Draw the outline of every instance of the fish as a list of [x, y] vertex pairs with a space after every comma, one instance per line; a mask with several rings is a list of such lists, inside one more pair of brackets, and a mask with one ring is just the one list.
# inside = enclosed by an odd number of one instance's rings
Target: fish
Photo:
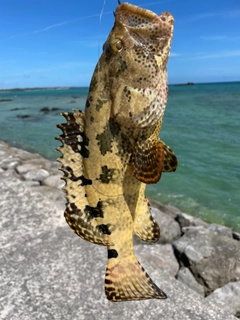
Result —
[[168, 95], [168, 86], [166, 65], [169, 56], [173, 33], [174, 17], [166, 11], [159, 15], [151, 11], [128, 3], [123, 3], [118, 5], [114, 13], [115, 22], [103, 47], [103, 51], [95, 68], [90, 84], [84, 112], [76, 109], [71, 112], [61, 113], [67, 121], [56, 126], [63, 131], [56, 139], [61, 141], [62, 145], [56, 149], [62, 154], [58, 159], [64, 174], [66, 205], [64, 215], [67, 223], [79, 237], [87, 241], [107, 247], [108, 257], [105, 278], [105, 294], [107, 299], [113, 302], [150, 299], [164, 299], [168, 296], [153, 281], [135, 257], [133, 245], [133, 232], [142, 240], [151, 243], [158, 241], [160, 234], [159, 224], [153, 219], [150, 206], [145, 194], [146, 185], [158, 182], [163, 172], [174, 172], [179, 162], [172, 149], [163, 142], [159, 136]]

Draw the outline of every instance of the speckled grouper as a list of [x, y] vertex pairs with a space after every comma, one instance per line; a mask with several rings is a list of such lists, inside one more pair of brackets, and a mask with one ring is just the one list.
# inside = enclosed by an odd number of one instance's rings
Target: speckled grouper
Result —
[[168, 90], [166, 64], [168, 59], [172, 39], [174, 20], [171, 14], [165, 12], [158, 16], [152, 12], [124, 2], [118, 6], [114, 14], [115, 23], [103, 47], [103, 52], [98, 62], [92, 77], [84, 113], [75, 109], [73, 113], [62, 113], [67, 122], [57, 126], [64, 132], [57, 138], [63, 145], [56, 149], [63, 155], [58, 159], [64, 175], [67, 204], [64, 214], [67, 222], [77, 235], [86, 240], [98, 244], [108, 246], [108, 258], [105, 281], [105, 295], [112, 302], [156, 298], [165, 300], [166, 294], [156, 286], [137, 260], [134, 254], [132, 237], [134, 232], [140, 239], [150, 242], [156, 242], [160, 235], [159, 227], [152, 217], [148, 201], [145, 197], [145, 185], [158, 182], [163, 172], [175, 171], [178, 163], [173, 152], [159, 137], [163, 116], [167, 101]]

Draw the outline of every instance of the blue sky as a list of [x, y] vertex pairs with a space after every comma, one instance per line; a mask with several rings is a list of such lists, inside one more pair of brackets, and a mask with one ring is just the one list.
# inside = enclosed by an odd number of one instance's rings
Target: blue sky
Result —
[[[1, 23], [0, 34], [0, 89], [20, 87], [79, 86], [88, 86], [96, 63], [101, 53], [103, 44], [113, 24], [113, 11], [117, 5], [117, 0], [71, 0], [67, 1], [59, 0], [1, 0], [0, 19]], [[194, 0], [190, 1], [174, 0], [151, 1], [145, 0], [133, 0], [131, 3], [151, 10], [159, 14], [164, 11], [168, 11], [172, 13], [175, 19], [174, 35], [171, 52], [168, 64], [169, 83], [183, 83], [188, 81], [199, 82], [240, 81], [240, 0]]]

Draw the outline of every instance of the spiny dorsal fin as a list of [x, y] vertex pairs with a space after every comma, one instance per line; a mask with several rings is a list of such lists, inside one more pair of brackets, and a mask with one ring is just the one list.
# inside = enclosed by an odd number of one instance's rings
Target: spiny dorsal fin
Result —
[[135, 151], [132, 157], [133, 168], [133, 172], [135, 176], [138, 180], [147, 184], [156, 183], [158, 182], [161, 176], [163, 170], [164, 160], [164, 151], [163, 146], [159, 140], [155, 141], [138, 141], [136, 145]]
[[110, 267], [109, 259], [108, 262], [105, 280], [105, 292], [107, 299], [113, 302], [118, 302], [135, 300], [156, 299], [166, 299], [167, 297], [165, 293], [155, 285], [155, 284], [133, 255], [131, 261], [122, 259], [115, 265]]
[[77, 235], [86, 240], [95, 243], [103, 245], [110, 245], [109, 238], [110, 230], [110, 226], [102, 225], [97, 222], [96, 217], [101, 216], [101, 203], [96, 207], [89, 206], [86, 196], [85, 187], [87, 185], [91, 185], [92, 181], [84, 177], [83, 166], [83, 157], [88, 155], [88, 151], [87, 147], [88, 143], [87, 139], [84, 135], [84, 113], [75, 109], [73, 113], [63, 113], [62, 115], [66, 118], [67, 122], [59, 125], [57, 127], [62, 130], [62, 134], [55, 139], [62, 141], [62, 145], [56, 149], [63, 155], [56, 160], [62, 164], [60, 170], [64, 172], [64, 176], [62, 178], [66, 183], [63, 189], [66, 193], [67, 204], [64, 214], [66, 220], [69, 225]]

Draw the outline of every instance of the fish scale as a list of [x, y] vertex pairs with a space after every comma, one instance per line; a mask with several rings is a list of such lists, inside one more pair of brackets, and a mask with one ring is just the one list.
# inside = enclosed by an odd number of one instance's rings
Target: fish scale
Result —
[[134, 231], [140, 239], [149, 242], [156, 242], [160, 236], [160, 228], [152, 217], [149, 203], [145, 196], [146, 184], [159, 182], [162, 172], [175, 171], [178, 163], [173, 151], [160, 140], [159, 135], [167, 99], [167, 78], [166, 65], [170, 50], [173, 30], [173, 17], [166, 12], [159, 16], [152, 12], [124, 2], [118, 6], [115, 12], [115, 23], [103, 47], [103, 51], [92, 77], [84, 113], [76, 110], [72, 113], [64, 113], [67, 122], [58, 126], [63, 132], [58, 138], [63, 144], [57, 149], [62, 155], [58, 160], [64, 173], [65, 186], [63, 187], [67, 201], [64, 215], [68, 224], [79, 237], [91, 242], [107, 246], [108, 250], [108, 258], [105, 281], [105, 295], [112, 302], [157, 298], [165, 300], [166, 294], [156, 286], [135, 257], [132, 237]]

